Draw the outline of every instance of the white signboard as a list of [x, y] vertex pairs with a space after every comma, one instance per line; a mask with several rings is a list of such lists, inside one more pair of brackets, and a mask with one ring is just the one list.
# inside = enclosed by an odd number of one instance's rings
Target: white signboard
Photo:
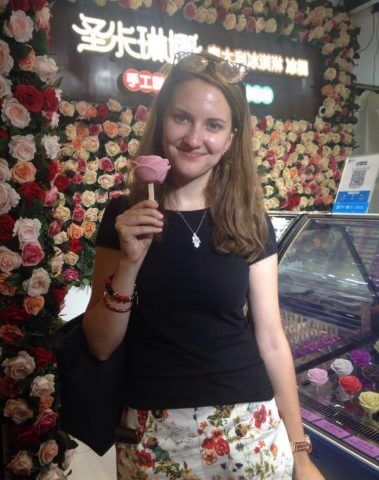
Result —
[[333, 207], [333, 213], [367, 213], [369, 208], [376, 181], [379, 171], [379, 154], [371, 154], [362, 156], [348, 157], [345, 164], [335, 203]]

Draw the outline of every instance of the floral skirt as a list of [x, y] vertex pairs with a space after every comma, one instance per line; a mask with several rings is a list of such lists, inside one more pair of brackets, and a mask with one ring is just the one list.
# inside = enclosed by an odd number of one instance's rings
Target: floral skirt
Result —
[[118, 480], [164, 480], [169, 479], [192, 480], [280, 480], [292, 480], [293, 458], [285, 426], [279, 415], [275, 400], [232, 405], [166, 410], [137, 410], [129, 408], [125, 409], [120, 426], [135, 435], [135, 441], [116, 441]]

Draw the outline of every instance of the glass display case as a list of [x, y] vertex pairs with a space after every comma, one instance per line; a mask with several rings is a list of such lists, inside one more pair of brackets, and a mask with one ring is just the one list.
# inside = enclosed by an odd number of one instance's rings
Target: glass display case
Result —
[[282, 212], [270, 211], [268, 213], [273, 225], [277, 242], [279, 243], [288, 233], [289, 231], [298, 220], [301, 215], [299, 212]]
[[[344, 478], [349, 480], [379, 478], [379, 291], [379, 216], [353, 216], [315, 215], [309, 214], [300, 228], [287, 235], [285, 246], [280, 249], [279, 282], [279, 292], [281, 315], [294, 357], [303, 418], [305, 424], [322, 453], [316, 463], [325, 463], [321, 467], [328, 480]], [[338, 453], [344, 457], [338, 470]]]

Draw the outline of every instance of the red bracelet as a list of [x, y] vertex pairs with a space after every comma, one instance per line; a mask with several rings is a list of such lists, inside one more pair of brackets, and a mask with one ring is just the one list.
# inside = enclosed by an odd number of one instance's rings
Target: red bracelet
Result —
[[105, 284], [105, 289], [107, 293], [111, 296], [113, 300], [119, 303], [131, 303], [135, 299], [136, 295], [135, 289], [132, 295], [133, 296], [122, 295], [114, 291], [111, 283], [114, 276], [114, 274], [112, 274], [106, 279]]
[[107, 292], [104, 292], [103, 301], [106, 308], [111, 311], [117, 313], [125, 313], [129, 312], [132, 308], [132, 305], [125, 309], [118, 309], [111, 305], [107, 299]]

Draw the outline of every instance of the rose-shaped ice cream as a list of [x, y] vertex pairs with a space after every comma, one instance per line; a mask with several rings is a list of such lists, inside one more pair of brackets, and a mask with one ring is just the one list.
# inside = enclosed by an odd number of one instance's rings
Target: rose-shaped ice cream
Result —
[[358, 393], [362, 388], [362, 384], [359, 379], [355, 376], [351, 375], [347, 375], [349, 376], [344, 376], [340, 377], [339, 382], [340, 387], [348, 394], [350, 395], [354, 395]]
[[149, 199], [154, 201], [154, 189], [153, 184], [156, 183], [162, 184], [166, 177], [168, 171], [171, 167], [168, 160], [156, 155], [150, 155], [146, 156], [141, 156], [137, 157], [135, 161], [132, 162], [134, 166], [134, 174], [137, 179], [142, 182], [148, 183], [149, 191]]
[[351, 362], [349, 360], [340, 358], [333, 361], [331, 365], [331, 368], [339, 377], [349, 375], [353, 370], [353, 366]]
[[368, 365], [369, 364], [371, 360], [371, 356], [369, 352], [363, 349], [355, 349], [350, 352], [351, 360], [352, 358], [353, 363], [359, 367], [363, 367]]
[[358, 398], [360, 404], [365, 411], [370, 414], [373, 414], [379, 411], [379, 393], [371, 391], [361, 392]]
[[324, 369], [316, 368], [312, 368], [314, 369], [309, 369], [307, 373], [307, 377], [311, 384], [316, 387], [319, 387], [325, 384], [328, 380], [328, 374], [326, 370]]

